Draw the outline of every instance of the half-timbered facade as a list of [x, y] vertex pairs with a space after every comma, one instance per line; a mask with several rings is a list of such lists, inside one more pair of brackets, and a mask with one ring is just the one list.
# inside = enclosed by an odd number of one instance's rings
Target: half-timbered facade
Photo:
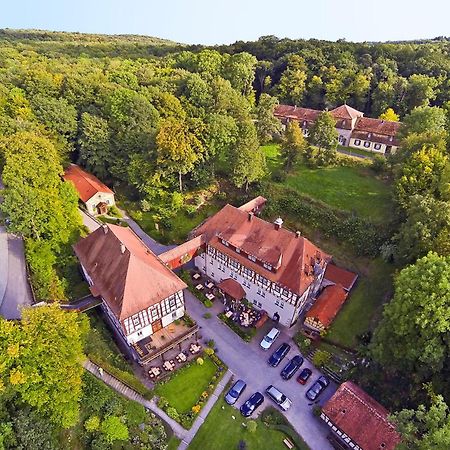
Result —
[[149, 336], [183, 316], [185, 311], [183, 289], [187, 286], [129, 229], [114, 225], [104, 225], [77, 243], [74, 247], [75, 253], [80, 261], [83, 272], [93, 295], [101, 297], [103, 301], [102, 307], [119, 333], [123, 336], [129, 345], [133, 344]]
[[261, 219], [249, 212], [227, 205], [193, 232], [194, 236], [203, 236], [204, 243], [195, 259], [195, 265], [204, 274], [218, 283], [229, 278], [238, 282], [246, 292], [246, 298], [257, 308], [265, 311], [273, 318], [286, 326], [291, 326], [302, 312], [309, 298], [317, 293], [330, 257], [298, 233], [294, 233], [283, 228], [281, 218], [272, 224]]
[[336, 443], [336, 448], [341, 448], [357, 450], [394, 450], [401, 441], [400, 436], [397, 432], [393, 423], [388, 420], [389, 412], [352, 381], [347, 381], [342, 384], [322, 409], [321, 418], [329, 427], [331, 432], [330, 440]]

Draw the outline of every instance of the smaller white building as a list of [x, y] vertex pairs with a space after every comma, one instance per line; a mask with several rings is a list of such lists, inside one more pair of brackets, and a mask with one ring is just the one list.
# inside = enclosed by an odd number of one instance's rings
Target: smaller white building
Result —
[[66, 170], [63, 176], [64, 180], [72, 182], [78, 192], [79, 198], [85, 205], [88, 212], [93, 215], [107, 213], [108, 207], [115, 205], [114, 192], [93, 175], [83, 170], [77, 165], [71, 164]]

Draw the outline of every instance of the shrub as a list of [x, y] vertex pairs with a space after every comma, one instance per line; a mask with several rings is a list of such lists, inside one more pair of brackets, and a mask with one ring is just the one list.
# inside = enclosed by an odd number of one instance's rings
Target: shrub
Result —
[[119, 218], [123, 217], [122, 216], [118, 208], [114, 205], [113, 205], [108, 208], [108, 215]]
[[279, 183], [286, 181], [287, 175], [285, 171], [281, 170], [277, 170], [273, 172], [271, 177], [274, 182]]
[[111, 444], [115, 441], [124, 441], [128, 440], [129, 435], [127, 426], [122, 423], [119, 417], [111, 415], [104, 420], [101, 425], [101, 431], [107, 441]]
[[206, 298], [203, 302], [205, 306], [209, 308], [212, 307], [213, 304], [212, 304], [211, 300], [210, 300]]
[[204, 362], [203, 358], [199, 357], [196, 359], [197, 364], [199, 365], [203, 365], [204, 363]]
[[308, 338], [304, 336], [300, 333], [297, 333], [294, 338], [295, 341], [297, 345], [302, 353], [307, 353], [309, 350], [311, 346], [311, 339]]
[[177, 421], [179, 420], [179, 414], [176, 408], [169, 406], [168, 408], [167, 406], [166, 412], [168, 416]]
[[247, 424], [247, 430], [251, 433], [255, 433], [257, 428], [257, 422], [253, 420], [249, 420]]
[[328, 352], [323, 350], [317, 350], [313, 357], [312, 362], [317, 368], [323, 367], [330, 360], [331, 356], [332, 355]]
[[386, 170], [387, 166], [387, 161], [385, 157], [376, 154], [372, 161], [371, 168], [374, 172], [378, 174], [383, 172]]
[[132, 215], [133, 215], [133, 218], [137, 221], [141, 221], [143, 219], [143, 215], [142, 211], [137, 210], [139, 211], [134, 211]]
[[185, 208], [186, 213], [190, 218], [194, 217], [197, 211], [197, 210], [196, 206], [192, 205], [186, 205]]
[[320, 417], [321, 413], [322, 413], [322, 409], [320, 405], [314, 405], [313, 409], [312, 409], [314, 416], [319, 417]]
[[137, 426], [145, 422], [146, 416], [146, 412], [144, 406], [138, 403], [133, 401], [126, 402], [126, 416], [128, 425], [132, 427]]
[[165, 410], [169, 404], [168, 400], [164, 397], [162, 395], [159, 399], [157, 404], [159, 408]]
[[212, 349], [215, 347], [215, 341], [213, 339], [210, 339], [209, 341], [208, 339], [207, 346]]
[[97, 431], [99, 429], [100, 425], [100, 420], [98, 416], [96, 415], [92, 415], [94, 416], [90, 416], [84, 423], [84, 426], [86, 430], [86, 431], [91, 432]]
[[212, 317], [211, 313], [207, 312], [203, 314], [203, 318], [208, 319], [210, 319]]
[[206, 348], [204, 351], [206, 355], [207, 354], [209, 356], [213, 355], [214, 353], [214, 349], [210, 348]]

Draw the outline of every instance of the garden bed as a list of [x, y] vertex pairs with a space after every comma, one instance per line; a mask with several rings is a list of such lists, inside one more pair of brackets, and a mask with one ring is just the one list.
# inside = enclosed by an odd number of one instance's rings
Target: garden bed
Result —
[[211, 349], [206, 349], [204, 354], [184, 366], [168, 378], [156, 385], [155, 392], [159, 397], [158, 406], [163, 409], [168, 415], [181, 424], [184, 428], [189, 429], [210, 395], [215, 389], [220, 380], [225, 373], [227, 368]]
[[250, 342], [255, 335], [257, 331], [255, 327], [248, 328], [244, 328], [240, 326], [235, 322], [229, 318], [223, 313], [218, 314], [218, 318], [221, 320], [240, 337], [246, 342]]

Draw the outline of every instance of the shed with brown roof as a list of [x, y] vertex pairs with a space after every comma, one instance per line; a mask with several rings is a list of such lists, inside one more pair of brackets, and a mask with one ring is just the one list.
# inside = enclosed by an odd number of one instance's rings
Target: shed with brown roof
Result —
[[356, 444], [361, 450], [394, 450], [401, 441], [401, 436], [396, 430], [395, 425], [388, 420], [389, 412], [381, 405], [353, 382], [347, 381], [342, 384], [322, 409], [321, 417], [330, 427], [336, 440], [347, 448], [355, 448]]
[[342, 268], [330, 263], [327, 266], [324, 277], [324, 282], [331, 284], [338, 284], [342, 285], [344, 289], [348, 292], [352, 289], [358, 277], [358, 275], [352, 272]]
[[331, 285], [332, 286], [325, 287], [314, 304], [306, 314], [304, 325], [316, 331], [321, 332], [329, 327], [347, 299], [348, 294], [341, 284]]

